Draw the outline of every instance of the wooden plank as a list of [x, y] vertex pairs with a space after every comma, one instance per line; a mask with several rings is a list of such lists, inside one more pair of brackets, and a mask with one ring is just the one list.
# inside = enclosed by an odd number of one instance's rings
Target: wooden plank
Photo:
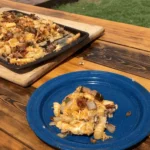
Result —
[[[82, 20], [82, 22], [95, 24], [96, 25], [103, 25], [105, 29], [105, 33], [100, 39], [102, 44], [104, 41], [105, 43], [109, 48], [111, 47], [118, 50], [117, 54], [119, 53], [120, 58], [116, 59], [114, 55], [113, 56], [113, 61], [111, 64], [110, 61], [106, 58], [102, 57], [102, 52], [101, 50], [101, 55], [97, 55], [101, 58], [101, 57], [104, 59], [98, 60], [100, 64], [115, 68], [120, 70], [138, 75], [146, 78], [150, 78], [149, 69], [149, 62], [150, 48], [149, 50], [150, 44], [149, 40], [150, 36], [150, 29], [135, 26], [126, 24], [113, 22], [111, 21], [94, 18], [77, 15], [59, 11], [42, 8], [35, 7], [24, 5], [25, 4], [21, 5], [19, 3], [16, 7], [15, 3], [10, 3], [10, 5], [6, 4], [3, 0], [0, 2], [0, 6], [3, 6], [5, 3], [5, 6], [10, 6], [16, 8], [20, 7], [21, 9], [26, 10], [33, 11], [39, 13], [45, 14], [46, 15], [50, 15], [53, 17], [59, 17], [72, 20], [78, 21]], [[30, 79], [30, 83], [26, 84], [30, 84], [36, 80], [33, 75], [28, 75], [26, 79]], [[104, 56], [106, 56], [110, 57], [108, 51], [110, 51], [105, 49], [105, 51], [103, 51]], [[51, 62], [51, 68], [47, 66], [44, 67], [51, 69], [57, 65], [56, 64], [56, 63]], [[101, 45], [99, 45], [96, 48], [98, 53], [98, 49], [101, 49]], [[125, 52], [126, 53], [126, 57], [124, 57], [120, 56]], [[38, 70], [36, 74], [38, 79], [41, 74], [39, 76], [39, 72]], [[16, 75], [14, 75], [14, 80], [18, 81]], [[44, 73], [44, 70], [42, 75], [43, 75], [48, 71], [46, 68]], [[25, 79], [22, 74], [20, 80]], [[133, 60], [132, 61], [129, 57], [132, 55]], [[3, 70], [3, 67], [1, 70], [6, 74]], [[90, 60], [91, 62], [91, 59], [87, 59]], [[61, 60], [62, 61], [65, 59]]]
[[[0, 128], [1, 128], [11, 135], [15, 138], [27, 145], [33, 149], [37, 150], [41, 150], [45, 149], [48, 150], [52, 150], [55, 148], [50, 147], [45, 143], [38, 138], [30, 128], [30, 127], [24, 124], [23, 124], [19, 121], [15, 119], [11, 116], [11, 109], [9, 113], [7, 113], [7, 114], [0, 110]], [[24, 120], [26, 120], [26, 118], [24, 115]]]
[[102, 19], [84, 16], [71, 13], [69, 13], [61, 11], [49, 9], [37, 7], [35, 6], [31, 6], [24, 4], [17, 3], [6, 0], [1, 0], [0, 3], [0, 7], [7, 7], [20, 8], [20, 9], [36, 13], [40, 13], [46, 15], [50, 15], [50, 16], [62, 18], [75, 21], [102, 26], [104, 27], [106, 32], [105, 32], [104, 36], [101, 37], [101, 41], [102, 40], [114, 43], [131, 47], [139, 49], [146, 51], [150, 51], [149, 46], [150, 48], [150, 41], [149, 43], [150, 35], [150, 29], [142, 27], [132, 25], [128, 25], [124, 23], [120, 23]]
[[45, 149], [50, 150], [54, 149], [50, 147], [39, 139], [30, 128], [26, 119], [26, 106], [30, 96], [35, 89], [31, 87], [27, 88], [23, 88], [17, 85], [7, 81], [3, 79], [0, 79], [0, 124], [0, 128], [5, 131], [14, 138], [20, 141], [32, 149], [38, 150]]
[[0, 130], [0, 150], [30, 150], [32, 149], [23, 143], [14, 138], [9, 134], [5, 131], [1, 129]]
[[149, 150], [150, 148], [150, 138], [148, 137], [146, 138], [139, 143], [125, 150]]
[[[70, 56], [78, 50], [93, 40], [100, 36], [103, 32], [104, 28], [99, 26], [92, 26], [88, 24], [85, 24], [71, 21], [63, 19], [53, 17], [49, 17], [41, 15], [38, 14], [39, 17], [43, 18], [50, 19], [58, 23], [63, 23], [61, 24], [65, 25], [81, 30], [89, 33], [89, 37], [85, 40], [79, 44], [60, 55], [49, 61], [48, 61], [41, 65], [35, 68], [24, 69], [20, 74], [14, 72], [0, 65], [0, 71], [1, 69], [0, 77], [1, 77], [8, 80], [18, 84], [25, 87], [31, 84], [40, 77], [47, 72], [57, 65]], [[1, 12], [9, 10], [13, 10], [10, 8], [1, 8], [0, 11]]]
[[150, 91], [150, 80], [144, 78], [131, 74], [127, 73], [111, 68], [91, 62], [84, 60], [83, 57], [79, 58], [80, 57], [76, 58], [76, 57], [67, 61], [60, 65], [56, 68], [55, 68], [50, 72], [48, 73], [32, 85], [36, 88], [37, 88], [44, 83], [49, 80], [60, 75], [71, 72], [75, 71], [90, 70], [99, 70], [104, 71], [111, 72], [126, 76], [136, 81], [146, 88], [146, 89]]
[[1, 78], [0, 79], [0, 94], [3, 95], [10, 97], [11, 99], [15, 99], [22, 103], [24, 105], [26, 105], [28, 100], [30, 97], [30, 96], [35, 89], [32, 87], [25, 88], [21, 87], [20, 86], [13, 83], [11, 83]]
[[25, 118], [26, 114], [26, 106], [30, 97], [30, 96], [35, 89], [31, 87], [25, 89], [15, 84], [9, 82], [5, 80], [0, 78], [0, 107], [0, 111], [2, 111], [7, 114], [9, 114], [11, 115], [13, 119], [15, 119], [20, 122], [26, 125], [28, 125], [28, 124]]
[[[11, 141], [14, 147], [16, 143], [16, 148], [20, 149], [21, 146], [24, 146], [28, 148], [28, 149], [41, 150], [54, 150], [54, 149], [43, 142], [37, 137], [36, 136], [30, 128], [26, 122], [25, 124], [26, 118], [26, 117], [25, 113], [22, 114], [18, 109], [17, 107], [11, 108], [13, 107], [12, 104], [5, 106], [6, 105], [1, 105], [3, 103], [5, 103], [5, 100], [0, 104], [0, 111], [0, 142], [4, 143], [3, 144], [2, 147], [7, 148], [9, 147], [8, 143], [8, 139], [11, 144]], [[150, 146], [150, 138], [147, 137], [141, 142], [131, 148], [127, 149], [130, 150], [149, 150]], [[18, 86], [11, 83], [2, 79], [0, 82], [2, 85], [9, 84], [9, 86], [7, 92], [8, 93], [7, 95], [16, 95], [15, 90], [11, 90], [17, 88], [18, 88]], [[29, 88], [21, 88], [20, 94], [22, 97], [26, 94], [30, 95], [32, 90]], [[24, 121], [20, 120], [15, 117], [14, 118], [14, 113], [11, 112], [14, 111], [16, 116], [21, 116], [18, 118], [22, 118]], [[9, 97], [10, 100], [13, 97]], [[15, 98], [14, 101], [17, 101]], [[6, 109], [8, 110], [6, 112], [5, 108]], [[3, 149], [6, 150], [10, 150], [8, 149]], [[57, 73], [59, 74], [61, 71]], [[0, 89], [2, 89], [1, 87], [0, 85]], [[21, 102], [21, 98], [20, 96], [20, 100]], [[25, 100], [28, 101], [28, 99]], [[2, 107], [6, 107], [4, 108], [2, 108]], [[72, 67], [74, 66], [73, 64]], [[25, 91], [22, 90], [24, 89]], [[6, 94], [6, 90], [5, 93]], [[2, 142], [1, 140], [2, 138]]]
[[145, 51], [146, 52], [132, 48], [114, 44], [106, 42], [99, 40], [97, 40], [88, 47], [81, 55], [85, 60], [94, 62], [95, 63], [99, 64], [123, 71], [140, 76], [146, 78], [150, 79], [150, 53]]
[[15, 99], [15, 100], [5, 95], [0, 94], [0, 107], [1, 105], [0, 110], [2, 111], [9, 114], [10, 113], [10, 109], [11, 111], [12, 118], [17, 120], [27, 125], [28, 125], [28, 124], [24, 118], [24, 117], [26, 113], [25, 108], [26, 110], [26, 105], [24, 105], [20, 102]]

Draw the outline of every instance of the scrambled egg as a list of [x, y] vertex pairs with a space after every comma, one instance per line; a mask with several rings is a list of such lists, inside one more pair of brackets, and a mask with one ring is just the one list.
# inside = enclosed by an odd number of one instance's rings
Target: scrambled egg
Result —
[[62, 135], [63, 134], [88, 135], [88, 136], [92, 134], [93, 134], [94, 138], [94, 139], [99, 140], [99, 139], [104, 140], [111, 138], [111, 136], [106, 135], [105, 130], [106, 129], [113, 133], [115, 130], [115, 126], [111, 124], [108, 124], [107, 120], [108, 116], [109, 118], [113, 117], [113, 114], [119, 106], [115, 105], [113, 101], [105, 100], [104, 100], [102, 95], [95, 90], [91, 90], [88, 88], [81, 86], [79, 86], [74, 92], [65, 97], [61, 104], [57, 103], [59, 102], [54, 102], [53, 105], [54, 113], [54, 117], [52, 118], [52, 122], [50, 122], [50, 125], [54, 125], [61, 130]]

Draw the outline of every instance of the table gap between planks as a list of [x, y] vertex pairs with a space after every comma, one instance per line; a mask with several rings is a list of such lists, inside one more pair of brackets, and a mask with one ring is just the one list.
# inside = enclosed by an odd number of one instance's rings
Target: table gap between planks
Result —
[[[37, 138], [28, 125], [26, 118], [26, 106], [29, 99], [33, 91], [37, 88], [42, 84], [48, 80], [62, 74], [74, 71], [85, 70], [94, 68], [98, 70], [108, 71], [118, 73], [126, 76], [132, 78], [137, 81], [150, 91], [150, 82], [149, 78], [150, 72], [149, 71], [150, 44], [149, 40], [150, 36], [150, 29], [145, 28], [121, 23], [114, 22], [106, 20], [89, 17], [48, 9], [31, 6], [25, 4], [21, 4], [5, 0], [0, 0], [0, 7], [6, 7], [17, 8], [28, 11], [33, 12], [54, 16], [76, 21], [81, 21], [85, 23], [94, 24], [102, 26], [105, 28], [105, 34], [100, 38], [93, 42], [89, 45], [76, 54], [69, 58], [44, 76], [36, 82], [30, 87], [26, 88], [21, 87], [15, 84], [9, 82], [3, 79], [0, 79], [0, 150], [30, 149], [39, 150], [50, 150], [54, 149], [43, 142], [38, 138]], [[150, 150], [150, 138], [147, 137], [140, 143], [129, 149], [138, 150]], [[99, 58], [97, 60], [96, 54]]]

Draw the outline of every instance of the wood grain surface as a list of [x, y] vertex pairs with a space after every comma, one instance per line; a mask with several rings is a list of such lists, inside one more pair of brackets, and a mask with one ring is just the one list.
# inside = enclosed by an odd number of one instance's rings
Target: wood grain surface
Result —
[[80, 15], [75, 14], [61, 11], [57, 10], [43, 8], [20, 3], [16, 3], [8, 0], [1, 0], [0, 3], [0, 7], [12, 7], [17, 9], [19, 8], [23, 10], [35, 13], [37, 13], [45, 15], [49, 15], [53, 17], [56, 17], [71, 20], [79, 22], [84, 22], [84, 23], [96, 25], [104, 27], [106, 32], [105, 33], [103, 37], [101, 37], [101, 40], [105, 41], [122, 45], [139, 49], [145, 51], [150, 51], [150, 41], [149, 43], [150, 35], [150, 29], [142, 27], [131, 25], [128, 24], [115, 22], [107, 20], [96, 18]]
[[[95, 18], [79, 15], [74, 14], [60, 11], [49, 9], [41, 8], [33, 6], [29, 6], [25, 4], [21, 4], [12, 2], [7, 2], [7, 0], [1, 0], [0, 3], [0, 7], [12, 7], [18, 9], [18, 8], [27, 11], [34, 12], [46, 15], [50, 15], [52, 17], [61, 18], [75, 21], [80, 22], [80, 21], [86, 23], [103, 26], [105, 28], [105, 32], [103, 36], [98, 40], [99, 44], [94, 44], [98, 46], [96, 47], [98, 48], [93, 48], [94, 42], [91, 48], [89, 46], [89, 49], [91, 49], [97, 53], [97, 57], [99, 57], [99, 61], [95, 60], [94, 61], [95, 57], [84, 57], [89, 61], [95, 62], [97, 63], [126, 72], [140, 76], [146, 78], [150, 78], [150, 74], [149, 67], [150, 62], [149, 58], [150, 54], [150, 44], [149, 40], [150, 36], [150, 29], [131, 25], [128, 25], [123, 23], [119, 23], [111, 21]], [[26, 78], [30, 79], [30, 83], [34, 82], [35, 80], [33, 75], [30, 75]], [[101, 49], [101, 43], [103, 46], [103, 42], [105, 42], [105, 45], [109, 45], [106, 49]], [[118, 59], [114, 56], [116, 53], [114, 54], [115, 51], [117, 51]], [[126, 56], [121, 56], [124, 52]], [[52, 65], [51, 69], [55, 66], [57, 65]], [[43, 74], [47, 72], [47, 71], [43, 72]], [[39, 76], [37, 72], [38, 79], [40, 75]], [[108, 53], [111, 51], [113, 53]], [[110, 46], [111, 42], [112, 46]]]
[[[0, 79], [0, 127], [1, 131], [0, 138], [2, 138], [1, 134], [2, 135], [6, 136], [10, 136], [11, 140], [12, 138], [15, 139], [11, 141], [13, 141], [21, 147], [23, 145], [28, 148], [30, 149], [39, 150], [45, 150], [43, 149], [51, 150], [53, 149], [43, 142], [38, 138], [36, 136], [30, 128], [26, 119], [26, 106], [31, 94], [35, 89], [31, 87], [27, 88], [23, 88], [7, 81], [3, 79]], [[9, 141], [7, 140], [5, 140], [6, 143], [2, 145], [0, 145], [1, 146], [0, 149], [3, 148], [3, 150], [7, 144], [9, 147]], [[15, 150], [12, 145], [12, 148], [11, 146], [10, 150]]]
[[150, 53], [145, 51], [143, 51], [128, 47], [106, 42], [99, 40], [98, 40], [94, 42], [80, 55], [86, 60], [91, 61], [95, 63], [110, 67], [116, 69], [116, 68], [123, 71], [125, 70], [126, 72], [130, 73], [143, 77], [150, 79]]
[[4, 130], [2, 129], [0, 129], [0, 136], [1, 134], [0, 139], [0, 150], [30, 150], [33, 148], [31, 148], [20, 141], [13, 137], [8, 133]]
[[[54, 17], [62, 18], [87, 23], [104, 26], [105, 30], [105, 34], [101, 38], [90, 44], [85, 47], [81, 50], [70, 57], [58, 66], [55, 66], [51, 71], [44, 75], [37, 81], [28, 88], [24, 88], [20, 86], [0, 78], [0, 150], [32, 149], [33, 150], [53, 150], [53, 147], [49, 146], [38, 138], [30, 128], [26, 119], [26, 107], [29, 99], [34, 90], [47, 81], [53, 78], [63, 74], [75, 71], [88, 70], [99, 70], [117, 73], [128, 77], [136, 81], [150, 91], [150, 81], [147, 76], [149, 75], [149, 60], [150, 44], [149, 40], [150, 36], [150, 30], [146, 28], [123, 24], [110, 21], [77, 15], [64, 12], [30, 6], [24, 4], [20, 4], [5, 0], [0, 0], [0, 7], [10, 7], [19, 8], [36, 13], [41, 13], [46, 15], [50, 15]], [[130, 148], [127, 150], [150, 150], [150, 138], [146, 137], [144, 140]], [[3, 71], [1, 69], [0, 73]]]
[[[72, 56], [72, 58], [70, 58], [58, 66], [56, 67], [50, 72], [45, 75], [32, 85], [33, 87], [37, 88], [47, 81], [60, 75], [71, 72], [86, 70], [98, 70], [110, 72], [116, 73], [127, 77], [132, 79], [133, 80], [137, 81], [139, 83], [149, 91], [150, 91], [150, 80], [148, 79], [143, 78], [132, 74], [121, 71], [111, 68], [98, 64], [91, 62], [88, 61], [83, 59], [83, 57], [79, 57]], [[78, 56], [78, 54], [76, 55]]]
[[[0, 150], [47, 150], [51, 150], [56, 149], [49, 146], [42, 141], [37, 137], [36, 136], [30, 128], [26, 119], [26, 106], [30, 96], [35, 89], [31, 87], [27, 88], [23, 88], [7, 81], [3, 79], [0, 79], [0, 130]], [[150, 146], [150, 138], [148, 137], [141, 142], [128, 149], [129, 150], [149, 150]]]

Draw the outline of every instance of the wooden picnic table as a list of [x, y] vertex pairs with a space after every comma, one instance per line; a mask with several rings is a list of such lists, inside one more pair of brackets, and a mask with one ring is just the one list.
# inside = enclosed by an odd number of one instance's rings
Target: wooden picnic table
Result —
[[[54, 149], [39, 139], [30, 128], [26, 119], [26, 106], [31, 95], [34, 90], [47, 81], [53, 78], [63, 74], [75, 71], [88, 70], [99, 70], [117, 73], [128, 77], [133, 79], [138, 82], [148, 90], [150, 91], [150, 41], [149, 43], [150, 35], [150, 29], [111, 21], [79, 15], [55, 10], [42, 8], [24, 4], [14, 2], [5, 0], [0, 0], [0, 7], [5, 7], [18, 8], [24, 10], [53, 16], [86, 23], [99, 25], [105, 27], [105, 32], [103, 36], [89, 44], [81, 50], [57, 66], [52, 70], [42, 77], [29, 87], [25, 88], [0, 78], [0, 150], [20, 150], [24, 149], [45, 150]], [[128, 149], [141, 150], [150, 150], [150, 139], [148, 136], [140, 143]]]

